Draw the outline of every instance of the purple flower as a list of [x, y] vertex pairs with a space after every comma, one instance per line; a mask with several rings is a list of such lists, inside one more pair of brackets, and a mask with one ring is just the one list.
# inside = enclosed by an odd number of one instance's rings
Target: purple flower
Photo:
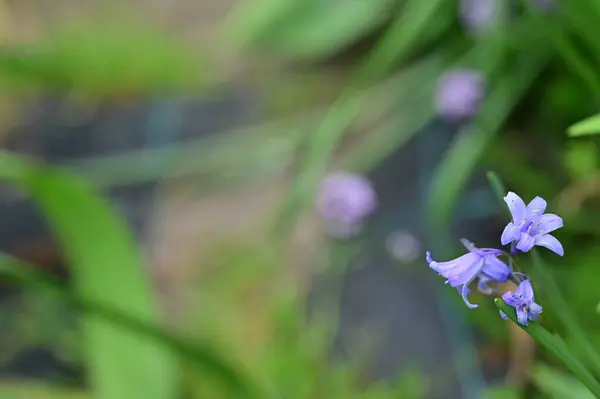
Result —
[[545, 12], [554, 10], [556, 5], [554, 0], [529, 0], [529, 3], [534, 7], [540, 10]]
[[482, 75], [479, 71], [470, 69], [460, 69], [448, 72], [441, 77], [437, 86], [435, 98], [435, 103], [436, 111], [440, 117], [449, 122], [457, 122], [474, 117], [476, 115], [483, 98], [484, 92], [484, 79]]
[[516, 248], [523, 252], [528, 252], [535, 245], [546, 247], [560, 256], [564, 256], [564, 250], [562, 244], [554, 237], [549, 233], [563, 226], [563, 219], [554, 214], [544, 214], [547, 204], [545, 200], [540, 197], [536, 197], [526, 206], [523, 200], [515, 193], [509, 192], [504, 199], [508, 206], [512, 216], [512, 222], [507, 225], [502, 233], [501, 240], [502, 246], [512, 242], [517, 242]]
[[[525, 280], [520, 283], [515, 292], [508, 291], [502, 297], [505, 303], [515, 308], [517, 315], [518, 323], [524, 326], [528, 326], [528, 320], [535, 320], [542, 312], [542, 307], [538, 304], [534, 302], [534, 295], [532, 286], [529, 280]], [[508, 319], [505, 313], [500, 309], [500, 314], [504, 319]]]
[[503, 282], [507, 280], [511, 272], [510, 268], [497, 257], [505, 252], [497, 249], [485, 248], [479, 249], [463, 238], [461, 242], [470, 252], [456, 259], [446, 262], [438, 262], [433, 260], [429, 252], [426, 253], [426, 259], [429, 264], [429, 267], [447, 279], [447, 283], [456, 288], [469, 308], [476, 308], [478, 305], [471, 304], [466, 297], [471, 292], [468, 287], [469, 284], [479, 277], [479, 289], [486, 294], [490, 291], [486, 283], [490, 281], [498, 281]]
[[329, 175], [322, 181], [319, 193], [317, 199], [317, 208], [322, 217], [329, 223], [329, 230], [332, 235], [340, 237], [345, 237], [353, 235], [360, 231], [361, 224], [366, 217], [373, 213], [377, 206], [377, 197], [373, 187], [370, 182], [366, 178], [353, 174], [345, 172], [340, 172]]
[[476, 35], [493, 27], [498, 15], [501, 10], [501, 5], [499, 0], [461, 0], [459, 9], [460, 19], [465, 28], [473, 34]]

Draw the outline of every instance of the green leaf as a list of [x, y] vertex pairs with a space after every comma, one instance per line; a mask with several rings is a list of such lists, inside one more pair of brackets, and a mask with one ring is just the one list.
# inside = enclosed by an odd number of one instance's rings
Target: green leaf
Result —
[[597, 114], [574, 124], [567, 129], [567, 132], [570, 137], [577, 137], [596, 134], [600, 133], [600, 114]]
[[3, 279], [12, 281], [21, 285], [26, 289], [34, 292], [52, 296], [72, 305], [90, 315], [95, 316], [109, 324], [125, 330], [132, 334], [165, 347], [184, 360], [189, 360], [192, 366], [204, 372], [203, 376], [211, 376], [216, 378], [216, 382], [221, 383], [221, 387], [227, 387], [237, 398], [246, 398], [253, 397], [250, 389], [243, 377], [217, 353], [208, 346], [189, 343], [165, 331], [153, 324], [89, 299], [69, 290], [65, 290], [57, 280], [46, 275], [39, 271], [34, 267], [4, 254], [0, 254], [0, 275]]
[[532, 265], [537, 277], [547, 293], [547, 300], [553, 308], [566, 330], [571, 335], [587, 356], [590, 366], [594, 368], [596, 373], [600, 376], [600, 355], [579, 323], [561, 292], [555, 281], [552, 277], [537, 250], [533, 248], [532, 253]]
[[510, 320], [527, 333], [542, 346], [554, 355], [597, 397], [600, 397], [600, 384], [595, 378], [579, 360], [571, 354], [566, 345], [562, 340], [552, 334], [536, 322], [529, 322], [528, 326], [524, 326], [518, 323], [515, 309], [504, 302], [503, 300], [496, 298], [494, 301], [498, 309], [504, 312]]
[[88, 393], [76, 390], [48, 384], [42, 384], [36, 381], [28, 381], [3, 381], [0, 385], [0, 398], [5, 399], [93, 399]]
[[532, 378], [535, 385], [544, 393], [553, 399], [594, 399], [595, 397], [581, 382], [571, 376], [543, 364], [539, 364], [534, 367], [532, 374]]
[[261, 45], [289, 55], [311, 59], [321, 59], [343, 50], [353, 43], [377, 29], [389, 20], [398, 2], [397, 0], [376, 0], [367, 2], [360, 0], [350, 0], [341, 2], [322, 0], [263, 0], [240, 6], [229, 23], [230, 29], [236, 42], [243, 44]]
[[[141, 263], [135, 242], [122, 220], [118, 218], [108, 203], [97, 194], [93, 188], [74, 176], [35, 166], [7, 153], [0, 153], [0, 164], [9, 167], [1, 169], [4, 178], [12, 181], [27, 193], [38, 207], [56, 235], [71, 269], [75, 290], [80, 296], [118, 310], [131, 317], [150, 323], [158, 323], [156, 303], [148, 276]], [[119, 325], [111, 324], [96, 315], [85, 315], [82, 325], [90, 382], [97, 399], [143, 398], [148, 399], [169, 399], [175, 396], [175, 367], [171, 353], [159, 343], [137, 335]]]

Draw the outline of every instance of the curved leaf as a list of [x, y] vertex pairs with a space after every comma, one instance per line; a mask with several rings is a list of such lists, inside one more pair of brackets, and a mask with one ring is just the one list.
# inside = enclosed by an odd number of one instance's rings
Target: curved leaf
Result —
[[576, 137], [589, 135], [600, 134], [600, 114], [597, 114], [574, 124], [568, 128], [567, 132], [570, 137]]
[[[39, 208], [60, 242], [64, 255], [70, 265], [76, 292], [85, 298], [119, 310], [126, 315], [151, 323], [157, 323], [156, 303], [151, 292], [150, 282], [141, 264], [134, 241], [122, 220], [117, 217], [108, 203], [83, 181], [70, 175], [32, 165], [22, 159], [4, 152], [0, 154], [1, 177], [10, 180], [22, 188]], [[85, 315], [82, 325], [89, 377], [94, 392], [98, 399], [169, 399], [175, 396], [175, 365], [169, 351], [157, 342], [146, 339], [118, 325], [109, 323], [95, 315]]]

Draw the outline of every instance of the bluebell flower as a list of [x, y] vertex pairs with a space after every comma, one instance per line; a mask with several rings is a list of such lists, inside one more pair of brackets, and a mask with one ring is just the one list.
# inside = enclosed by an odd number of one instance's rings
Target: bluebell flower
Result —
[[471, 291], [467, 286], [477, 278], [480, 280], [478, 287], [482, 292], [487, 293], [491, 291], [487, 285], [488, 281], [493, 281], [506, 282], [512, 270], [503, 262], [497, 257], [505, 252], [501, 250], [488, 248], [478, 248], [468, 241], [462, 238], [461, 243], [470, 251], [456, 259], [445, 262], [437, 262], [432, 259], [430, 252], [426, 252], [426, 257], [429, 267], [447, 279], [447, 283], [458, 290], [467, 306], [470, 308], [475, 308], [479, 305], [472, 304], [467, 300], [467, 296]]
[[447, 122], [459, 122], [473, 118], [477, 113], [484, 97], [485, 85], [485, 79], [481, 72], [473, 69], [460, 69], [447, 72], [439, 79], [436, 90], [435, 97], [435, 108], [438, 115]]
[[516, 193], [510, 192], [504, 198], [509, 208], [512, 218], [512, 222], [507, 225], [502, 233], [501, 240], [502, 245], [506, 245], [512, 242], [517, 242], [516, 248], [523, 252], [527, 252], [532, 249], [534, 245], [546, 247], [560, 256], [564, 256], [564, 250], [562, 244], [553, 236], [548, 234], [563, 226], [563, 219], [554, 214], [544, 214], [547, 204], [545, 200], [540, 197], [536, 197], [526, 206], [523, 200]]
[[318, 211], [322, 217], [327, 223], [328, 230], [331, 235], [342, 238], [353, 236], [359, 232], [362, 226], [363, 221], [376, 210], [378, 201], [376, 192], [370, 181], [362, 176], [346, 172], [338, 172], [329, 175], [322, 181], [317, 199], [317, 207]]
[[[518, 323], [524, 326], [528, 326], [528, 320], [535, 320], [542, 312], [542, 306], [534, 302], [534, 294], [532, 286], [529, 279], [522, 281], [514, 292], [510, 291], [505, 293], [502, 298], [506, 304], [516, 309]], [[505, 313], [500, 309], [500, 314], [504, 319], [508, 319]]]

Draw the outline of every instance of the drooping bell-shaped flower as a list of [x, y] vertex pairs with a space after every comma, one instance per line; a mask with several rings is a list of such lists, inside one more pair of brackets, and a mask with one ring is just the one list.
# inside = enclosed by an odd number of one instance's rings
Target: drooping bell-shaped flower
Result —
[[433, 261], [430, 252], [426, 252], [426, 259], [429, 264], [430, 268], [447, 279], [447, 283], [456, 288], [462, 296], [464, 301], [469, 308], [476, 308], [478, 305], [473, 304], [468, 301], [467, 296], [470, 292], [468, 285], [478, 278], [480, 279], [478, 288], [485, 293], [490, 293], [486, 282], [493, 281], [506, 282], [512, 270], [503, 262], [497, 257], [505, 252], [501, 250], [488, 248], [478, 248], [468, 241], [464, 239], [460, 241], [469, 251], [468, 253], [450, 261], [444, 262]]

